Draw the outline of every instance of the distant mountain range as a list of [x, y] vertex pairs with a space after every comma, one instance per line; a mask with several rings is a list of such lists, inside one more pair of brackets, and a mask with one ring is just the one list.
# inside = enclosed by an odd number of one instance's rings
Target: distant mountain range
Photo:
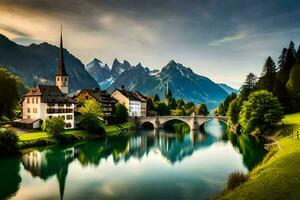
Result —
[[[24, 46], [17, 44], [6, 37], [0, 34], [0, 65], [8, 68], [12, 72], [21, 77], [26, 84], [30, 86], [34, 86], [34, 82], [39, 83], [49, 84], [53, 84], [55, 80], [55, 73], [56, 73], [59, 56], [59, 48], [50, 44], [46, 43], [36, 44], [32, 44], [29, 46]], [[66, 50], [64, 50], [64, 54], [66, 69], [70, 77], [70, 93], [80, 89], [85, 88], [89, 88], [98, 87], [98, 85], [94, 78], [86, 71], [83, 63], [77, 58], [71, 54]]]
[[[66, 69], [70, 77], [70, 93], [85, 88], [92, 88], [99, 87], [111, 91], [124, 85], [126, 89], [139, 91], [147, 95], [152, 95], [159, 94], [162, 99], [166, 90], [167, 82], [175, 98], [181, 98], [187, 101], [192, 101], [196, 103], [206, 103], [210, 109], [214, 108], [227, 97], [228, 94], [237, 91], [225, 84], [221, 84], [215, 83], [206, 77], [196, 74], [189, 68], [172, 60], [160, 70], [151, 70], [140, 63], [136, 65], [132, 65], [127, 61], [120, 62], [119, 60], [115, 59], [111, 67], [104, 63], [98, 59], [94, 59], [85, 66], [81, 61], [70, 53], [65, 48], [64, 53]], [[53, 84], [59, 57], [59, 47], [46, 43], [36, 44], [32, 44], [28, 46], [19, 45], [0, 34], [0, 66], [6, 67], [12, 72], [21, 77], [27, 85], [32, 86], [36, 83]]]
[[167, 82], [172, 92], [174, 97], [198, 103], [202, 102], [207, 104], [210, 109], [214, 108], [220, 104], [230, 93], [238, 91], [225, 84], [218, 84], [203, 76], [201, 76], [193, 72], [190, 68], [183, 66], [183, 65], [172, 60], [160, 70], [151, 70], [147, 67], [144, 67], [140, 62], [137, 66], [132, 65], [126, 60], [122, 63], [115, 59], [109, 74], [109, 69], [108, 65], [103, 63], [97, 59], [95, 59], [86, 66], [87, 71], [95, 78], [102, 89], [107, 89], [111, 91], [124, 85], [127, 90], [137, 90], [145, 94], [154, 96], [156, 94], [163, 98], [166, 90]]

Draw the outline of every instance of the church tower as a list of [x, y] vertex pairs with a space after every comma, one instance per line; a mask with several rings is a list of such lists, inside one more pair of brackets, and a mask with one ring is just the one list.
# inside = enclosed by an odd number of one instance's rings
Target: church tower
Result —
[[60, 59], [59, 61], [57, 70], [56, 75], [56, 84], [62, 92], [62, 93], [67, 94], [68, 94], [68, 85], [69, 77], [67, 73], [66, 73], [64, 61], [63, 48], [62, 31], [62, 26], [61, 29], [60, 46]]

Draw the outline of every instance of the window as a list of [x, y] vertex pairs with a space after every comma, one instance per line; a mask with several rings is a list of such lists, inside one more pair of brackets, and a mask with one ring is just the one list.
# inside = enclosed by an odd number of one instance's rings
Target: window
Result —
[[57, 81], [59, 81], [59, 78], [57, 78]]
[[38, 104], [39, 98], [37, 96], [36, 100], [36, 104]]
[[30, 101], [30, 98], [28, 96], [27, 98], [27, 102], [29, 105]]
[[64, 104], [59, 103], [58, 106], [59, 107], [64, 107]]
[[67, 81], [67, 78], [65, 78], [65, 81]]
[[61, 116], [60, 117], [64, 120], [65, 120], [65, 116], [63, 115]]
[[37, 108], [33, 108], [33, 113], [37, 113]]
[[66, 104], [67, 107], [71, 107], [73, 105], [71, 104]]
[[53, 103], [48, 103], [47, 106], [50, 107], [54, 107], [56, 105]]
[[29, 115], [27, 115], [27, 119], [31, 119], [31, 116]]
[[53, 116], [49, 115], [49, 119], [52, 119], [52, 117]]
[[27, 108], [27, 113], [30, 113], [30, 108]]
[[72, 124], [71, 123], [67, 123], [66, 126], [68, 128], [72, 127]]
[[72, 120], [73, 116], [71, 115], [67, 115], [67, 120]]
[[34, 104], [34, 98], [32, 98], [32, 104]]

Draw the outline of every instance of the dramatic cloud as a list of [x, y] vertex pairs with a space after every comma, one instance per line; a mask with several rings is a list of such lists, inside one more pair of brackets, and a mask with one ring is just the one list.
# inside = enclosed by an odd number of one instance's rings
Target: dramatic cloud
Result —
[[44, 41], [57, 44], [60, 24], [64, 25], [65, 46], [85, 63], [96, 57], [110, 65], [114, 58], [125, 59], [134, 64], [141, 62], [145, 65], [154, 68], [162, 68], [171, 58], [190, 67], [196, 72], [208, 76], [216, 81], [229, 83], [235, 86], [239, 86], [249, 71], [259, 74], [265, 58], [270, 55], [276, 59], [281, 49], [291, 40], [299, 44], [300, 13], [300, 2], [296, 0], [249, 0], [245, 1], [235, 0], [224, 1], [220, 0], [134, 0], [74, 0], [70, 1], [64, 0], [57, 1], [43, 0], [0, 0], [0, 33], [4, 34], [15, 41], [27, 45], [33, 42], [40, 42]]

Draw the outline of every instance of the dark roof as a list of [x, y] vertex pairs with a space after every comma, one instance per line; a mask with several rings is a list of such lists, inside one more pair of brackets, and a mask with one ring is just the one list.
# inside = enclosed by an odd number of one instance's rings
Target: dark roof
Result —
[[67, 95], [61, 92], [61, 91], [57, 86], [47, 85], [38, 85], [38, 86], [30, 90], [25, 96], [25, 97], [36, 96], [41, 96], [41, 102], [46, 103], [75, 103], [75, 101]]
[[129, 99], [131, 100], [140, 101], [147, 101], [146, 97], [139, 92], [134, 92], [121, 89], [115, 89], [118, 90], [120, 92]]
[[96, 89], [84, 89], [76, 95], [76, 97], [81, 93], [84, 91], [85, 91], [92, 96], [98, 101], [104, 103], [116, 103], [117, 101], [111, 97], [111, 95], [106, 92], [107, 91]]
[[56, 76], [68, 76], [68, 75], [65, 69], [64, 59], [63, 50], [63, 42], [62, 37], [62, 33], [61, 31], [60, 46], [60, 59], [58, 64], [57, 73], [56, 71]]

